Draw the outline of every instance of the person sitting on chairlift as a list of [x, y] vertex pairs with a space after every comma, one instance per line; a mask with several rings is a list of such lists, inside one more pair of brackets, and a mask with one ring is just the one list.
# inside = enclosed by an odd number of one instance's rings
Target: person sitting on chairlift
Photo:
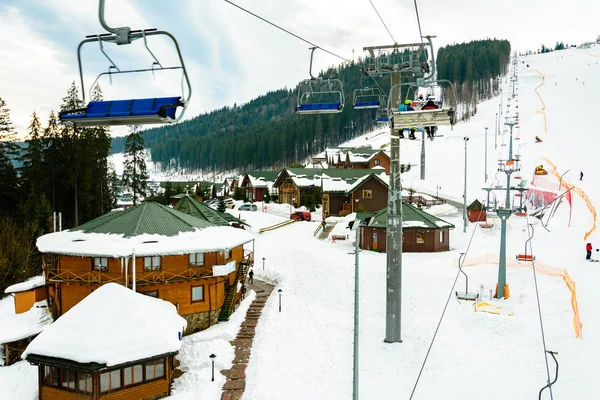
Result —
[[544, 141], [540, 138], [538, 137], [540, 136], [535, 136], [535, 141], [536, 143], [540, 143]]
[[[406, 99], [404, 103], [399, 106], [398, 111], [399, 112], [414, 111], [414, 109], [412, 106], [412, 100], [408, 99]], [[412, 139], [416, 139], [415, 132], [416, 132], [416, 128], [410, 128], [409, 138]], [[399, 132], [399, 136], [401, 139], [404, 138], [403, 129]]]
[[[439, 109], [439, 106], [434, 103], [435, 98], [433, 95], [429, 95], [427, 99], [427, 103], [420, 109], [422, 110], [426, 110]], [[436, 130], [436, 126], [426, 126], [425, 129], [428, 138], [432, 139], [435, 135]]]

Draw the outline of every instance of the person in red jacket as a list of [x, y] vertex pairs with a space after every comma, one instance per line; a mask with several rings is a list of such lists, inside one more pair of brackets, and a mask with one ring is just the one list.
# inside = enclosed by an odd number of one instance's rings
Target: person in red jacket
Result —
[[586, 248], [586, 258], [587, 260], [591, 260], [592, 248], [593, 250], [592, 245], [591, 243], [587, 243]]
[[[427, 103], [420, 109], [422, 110], [426, 110], [439, 109], [438, 105], [434, 104], [435, 97], [430, 95], [427, 99]], [[428, 138], [432, 140], [435, 135], [436, 129], [436, 126], [426, 126], [425, 129]]]

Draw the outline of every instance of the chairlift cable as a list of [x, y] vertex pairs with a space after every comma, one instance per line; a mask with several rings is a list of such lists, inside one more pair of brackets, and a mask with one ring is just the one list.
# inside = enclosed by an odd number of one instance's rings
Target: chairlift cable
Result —
[[375, 6], [371, 0], [369, 0], [369, 1], [377, 15], [387, 31], [391, 38], [394, 43], [397, 43], [394, 38], [387, 26], [383, 20], [381, 16]]
[[[428, 349], [411, 393], [409, 400], [412, 400], [419, 382], [421, 376], [427, 361], [438, 332], [442, 322], [449, 303], [454, 293], [454, 289], [461, 273], [461, 269], [459, 268], [449, 294], [435, 331]], [[469, 251], [474, 235], [477, 230], [478, 225], [475, 225], [473, 231], [462, 260], [463, 264]], [[479, 217], [481, 217], [485, 209], [482, 209], [479, 214]]]
[[[533, 273], [536, 297], [539, 320], [543, 346], [546, 370], [547, 372], [547, 386], [549, 390], [550, 394], [550, 398], [553, 400], [553, 396], [551, 379], [550, 374], [548, 358], [548, 351], [546, 346], [546, 342], [540, 301], [539, 292], [537, 281], [537, 275], [535, 267], [535, 261], [532, 256], [531, 264]], [[529, 244], [529, 250], [533, 256], [533, 252], [532, 239], [534, 235], [534, 231], [533, 227], [529, 222], [529, 217], [526, 211], [526, 216], [527, 230], [529, 237], [525, 245], [525, 251], [527, 251], [527, 247]]]
[[417, 0], [414, 0], [414, 2], [416, 14], [418, 25], [419, 30], [419, 34], [421, 42], [423, 42], [423, 38], [421, 26], [420, 20], [417, 3]]
[[336, 54], [303, 38], [300, 36], [262, 17], [236, 4], [229, 0], [223, 0], [227, 3], [230, 4], [251, 15], [271, 25], [304, 42], [312, 46], [320, 49], [325, 52], [330, 54], [347, 62], [350, 62], [350, 60]]

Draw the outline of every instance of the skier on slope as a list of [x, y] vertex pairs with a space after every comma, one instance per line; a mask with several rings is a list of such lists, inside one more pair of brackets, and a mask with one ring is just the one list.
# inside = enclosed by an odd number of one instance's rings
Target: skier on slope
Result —
[[538, 137], [540, 136], [535, 136], [535, 141], [536, 143], [540, 143], [544, 141], [540, 138]]
[[591, 256], [593, 247], [591, 243], [587, 243], [586, 246], [586, 260], [591, 260]]

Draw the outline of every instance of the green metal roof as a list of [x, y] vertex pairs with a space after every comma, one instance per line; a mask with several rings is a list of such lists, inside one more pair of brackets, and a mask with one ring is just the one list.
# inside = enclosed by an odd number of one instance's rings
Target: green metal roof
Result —
[[[437, 229], [444, 228], [454, 228], [454, 225], [432, 215], [410, 204], [402, 202], [403, 224], [403, 228], [410, 228]], [[387, 208], [383, 209], [373, 213], [357, 213], [357, 220], [364, 226], [385, 228], [387, 219]], [[410, 222], [423, 223], [423, 226], [418, 226], [406, 225]], [[365, 223], [369, 217], [372, 217], [366, 225]]]
[[286, 169], [295, 175], [304, 175], [308, 178], [312, 178], [316, 175], [320, 175], [324, 174], [328, 176], [333, 178], [352, 179], [357, 179], [362, 177], [373, 173], [378, 174], [383, 171], [380, 169], [334, 169], [322, 169], [300, 168], [291, 168]]
[[106, 214], [72, 229], [74, 231], [83, 231], [87, 233], [117, 234], [121, 234], [127, 237], [132, 237], [144, 234], [155, 234], [167, 236], [175, 236], [182, 232], [194, 231], [196, 228], [200, 229], [217, 226], [216, 224], [170, 208], [158, 203], [152, 202], [147, 202], [122, 211], [112, 211]]
[[216, 225], [225, 226], [229, 226], [229, 221], [224, 216], [225, 213], [220, 213], [213, 209], [198, 201], [189, 195], [186, 195], [180, 199], [174, 207], [175, 210], [179, 211], [210, 222]]
[[255, 178], [262, 178], [264, 181], [269, 182], [274, 182], [279, 175], [281, 171], [247, 171], [246, 174], [251, 176]]

